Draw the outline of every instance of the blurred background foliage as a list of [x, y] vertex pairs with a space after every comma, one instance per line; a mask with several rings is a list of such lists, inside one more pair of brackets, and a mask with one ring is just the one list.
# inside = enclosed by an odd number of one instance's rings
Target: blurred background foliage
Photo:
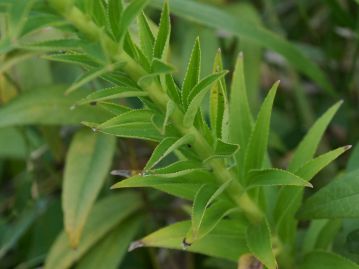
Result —
[[[98, 168], [103, 179], [99, 184], [100, 194], [92, 211], [83, 235], [86, 246], [78, 249], [79, 259], [64, 255], [61, 259], [66, 260], [64, 268], [71, 266], [78, 268], [189, 268], [236, 268], [235, 264], [186, 252], [151, 249], [142, 249], [127, 253], [127, 246], [133, 240], [157, 228], [182, 218], [187, 214], [183, 202], [153, 191], [144, 190], [125, 198], [116, 196], [109, 188], [117, 179], [109, 174], [111, 169], [140, 170], [148, 158], [154, 144], [132, 140], [100, 141], [92, 142], [106, 144], [110, 149], [105, 153], [97, 148], [88, 149], [89, 145], [80, 139], [76, 142], [74, 135], [81, 127], [80, 121], [108, 118], [108, 112], [89, 105], [73, 109], [72, 105], [91, 90], [100, 87], [103, 82], [98, 80], [85, 84], [80, 91], [65, 97], [62, 92], [81, 75], [82, 69], [68, 64], [48, 61], [42, 52], [35, 49], [11, 47], [5, 39], [8, 26], [5, 19], [11, 1], [0, 1], [0, 222], [0, 268], [36, 268], [43, 264], [56, 239], [63, 230], [63, 219], [61, 205], [62, 182], [67, 170], [73, 170], [69, 177], [81, 176], [81, 169], [67, 167], [67, 157], [76, 160], [73, 165], [89, 156], [76, 152], [70, 156], [69, 150], [76, 143], [77, 147], [87, 148], [89, 153], [109, 161]], [[226, 0], [197, 0], [198, 5], [209, 6], [223, 17], [214, 18], [206, 17], [206, 9], [193, 9], [189, 13], [180, 8], [182, 4], [173, 4], [172, 29], [170, 58], [177, 71], [175, 75], [178, 80], [183, 78], [188, 58], [196, 36], [200, 37], [202, 49], [202, 73], [210, 73], [216, 50], [222, 48], [225, 69], [233, 70], [236, 57], [240, 51], [244, 52], [248, 92], [253, 111], [256, 112], [266, 91], [278, 78], [282, 82], [274, 108], [272, 122], [273, 131], [270, 140], [271, 154], [274, 166], [285, 167], [293, 148], [316, 118], [335, 101], [341, 99], [345, 102], [331, 125], [321, 146], [322, 151], [347, 144], [357, 144], [359, 137], [359, 4], [354, 0], [291, 1], [267, 0], [244, 1]], [[41, 15], [41, 4], [35, 18], [18, 24], [22, 41], [29, 42], [65, 37], [68, 33], [50, 26], [66, 30], [67, 26], [55, 15]], [[344, 222], [335, 241], [334, 250], [359, 263], [359, 222], [349, 220]], [[350, 153], [339, 159], [316, 178], [314, 184], [318, 189], [343, 172], [350, 154], [349, 170], [359, 166], [359, 148], [355, 147]], [[298, 58], [294, 57], [290, 60], [280, 52], [288, 49], [283, 45], [261, 37], [254, 40], [245, 25], [256, 26], [282, 40], [288, 40], [289, 45], [319, 67], [320, 74], [308, 66]], [[107, 204], [132, 203], [132, 213], [114, 220], [115, 211], [105, 210]], [[146, 12], [154, 22], [159, 20], [158, 1], [152, 1]], [[109, 222], [107, 227], [97, 227], [95, 217]], [[50, 27], [36, 29], [36, 23], [42, 20]], [[213, 20], [221, 20], [221, 25], [213, 26]], [[16, 15], [12, 20], [21, 21]]]

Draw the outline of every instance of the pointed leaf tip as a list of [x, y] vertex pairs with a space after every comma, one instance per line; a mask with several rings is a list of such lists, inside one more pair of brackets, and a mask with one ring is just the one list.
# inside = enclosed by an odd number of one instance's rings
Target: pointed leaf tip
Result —
[[128, 252], [132, 252], [134, 250], [138, 248], [140, 248], [144, 246], [144, 243], [143, 242], [139, 240], [140, 241], [135, 241], [130, 244], [128, 248]]
[[346, 151], [352, 148], [352, 145], [346, 145], [344, 148], [345, 152]]

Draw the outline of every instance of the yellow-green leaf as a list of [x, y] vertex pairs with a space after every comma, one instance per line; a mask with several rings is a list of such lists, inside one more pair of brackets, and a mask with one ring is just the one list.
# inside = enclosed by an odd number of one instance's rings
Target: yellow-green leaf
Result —
[[78, 132], [73, 139], [66, 159], [63, 185], [62, 200], [62, 205], [64, 213], [64, 222], [65, 230], [69, 238], [72, 247], [77, 247], [80, 241], [82, 232], [90, 211], [105, 180], [110, 168], [115, 150], [115, 137], [95, 133], [87, 129]]

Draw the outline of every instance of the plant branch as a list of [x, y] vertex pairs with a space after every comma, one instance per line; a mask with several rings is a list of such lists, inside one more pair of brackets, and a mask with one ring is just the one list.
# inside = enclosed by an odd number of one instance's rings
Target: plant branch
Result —
[[[93, 21], [74, 5], [69, 5], [64, 8], [58, 8], [58, 4], [59, 0], [49, 0], [50, 3], [62, 16], [90, 39], [97, 42], [101, 41], [107, 53], [112, 59], [112, 60], [125, 63], [123, 70], [135, 81], [149, 74], [127, 54], [122, 50], [120, 46], [109, 37], [103, 33], [102, 28], [98, 27]], [[235, 173], [227, 169], [223, 160], [217, 159], [212, 159], [209, 164], [213, 171], [219, 184], [223, 184], [232, 178], [231, 185], [226, 190], [228, 196], [246, 215], [251, 222], [259, 222], [263, 217], [263, 213], [256, 204], [248, 195], [237, 179]], [[192, 134], [194, 137], [193, 148], [198, 155], [204, 160], [213, 155], [213, 150], [199, 130], [193, 126], [188, 128], [183, 125], [183, 114], [177, 107], [171, 117], [174, 125], [181, 134]], [[154, 80], [142, 88], [148, 92], [150, 98], [161, 110], [165, 111], [169, 98], [160, 84]]]

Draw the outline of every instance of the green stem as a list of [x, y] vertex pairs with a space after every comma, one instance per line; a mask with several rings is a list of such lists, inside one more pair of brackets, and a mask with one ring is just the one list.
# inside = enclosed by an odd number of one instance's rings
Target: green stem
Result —
[[[107, 36], [103, 34], [103, 30], [92, 21], [80, 10], [74, 6], [69, 6], [65, 9], [57, 9], [57, 11], [90, 39], [104, 44], [108, 54], [113, 60], [126, 63], [123, 68], [126, 73], [135, 81], [148, 74], [145, 70], [120, 48], [120, 46]], [[235, 174], [226, 167], [222, 159], [212, 159], [209, 164], [215, 175], [219, 184], [226, 182], [231, 179], [232, 185], [227, 188], [227, 194], [230, 199], [243, 210], [248, 218], [253, 222], [259, 222], [263, 217], [263, 213], [248, 195], [237, 179]], [[171, 117], [174, 125], [183, 135], [190, 133], [194, 136], [193, 149], [203, 160], [213, 155], [212, 147], [208, 143], [198, 129], [193, 126], [189, 128], [184, 127], [183, 122], [183, 113], [177, 107]], [[148, 93], [153, 102], [157, 104], [164, 112], [169, 98], [165, 92], [157, 82], [153, 82], [143, 87]], [[58, 0], [49, 0], [50, 4], [56, 9]]]

